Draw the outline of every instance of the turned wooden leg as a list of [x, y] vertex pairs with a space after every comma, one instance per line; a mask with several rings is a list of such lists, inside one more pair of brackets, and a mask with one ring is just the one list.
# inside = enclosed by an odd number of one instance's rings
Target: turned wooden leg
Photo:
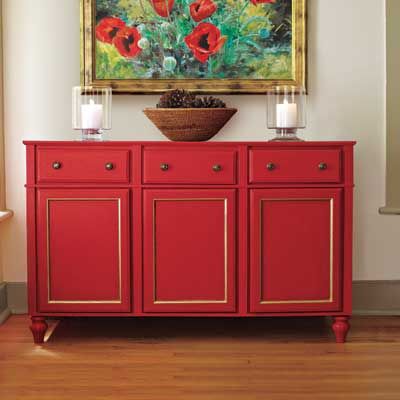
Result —
[[336, 342], [339, 343], [345, 343], [347, 334], [350, 328], [350, 326], [349, 321], [348, 323], [349, 317], [344, 316], [346, 317], [334, 317], [333, 320], [332, 328], [336, 338]]
[[42, 344], [44, 341], [44, 337], [48, 327], [44, 317], [31, 317], [32, 324], [31, 324], [30, 328], [33, 335], [34, 343], [37, 344]]

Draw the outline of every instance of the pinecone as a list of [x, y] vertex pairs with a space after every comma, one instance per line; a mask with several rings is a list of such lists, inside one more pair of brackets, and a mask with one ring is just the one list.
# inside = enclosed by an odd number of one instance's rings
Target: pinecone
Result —
[[207, 97], [203, 97], [202, 102], [203, 103], [202, 108], [226, 108], [226, 104], [221, 100], [212, 96], [205, 96]]
[[203, 102], [202, 98], [198, 97], [197, 96], [194, 100], [193, 104], [192, 105], [193, 108], [204, 108]]
[[182, 89], [175, 89], [167, 92], [162, 95], [157, 105], [157, 108], [226, 108], [226, 104], [221, 100], [212, 96], [198, 97], [192, 93]]
[[186, 92], [186, 95], [183, 100], [181, 108], [192, 108], [194, 107], [194, 103], [196, 100], [196, 95], [189, 92]]
[[156, 108], [188, 108], [190, 103], [194, 100], [194, 95], [184, 90], [178, 89], [163, 93]]

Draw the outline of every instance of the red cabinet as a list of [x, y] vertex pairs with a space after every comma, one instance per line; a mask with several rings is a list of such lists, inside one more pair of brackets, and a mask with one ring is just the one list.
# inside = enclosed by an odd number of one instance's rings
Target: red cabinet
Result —
[[298, 142], [294, 143], [266, 142], [255, 143], [241, 142], [173, 143], [167, 142], [36, 142], [27, 142], [27, 228], [29, 311], [33, 322], [31, 328], [36, 342], [42, 342], [46, 328], [45, 317], [80, 316], [214, 316], [235, 317], [300, 316], [331, 316], [334, 320], [333, 328], [337, 341], [344, 342], [349, 326], [348, 321], [351, 311], [352, 259], [353, 142]]
[[256, 312], [311, 311], [339, 311], [341, 306], [340, 268], [341, 262], [341, 189], [256, 189], [251, 191], [251, 224], [250, 310]]
[[144, 190], [144, 312], [231, 312], [235, 310], [235, 190], [168, 190]]
[[82, 190], [78, 189], [39, 189], [37, 194], [38, 270], [38, 311], [43, 312], [130, 312], [131, 287], [130, 282], [129, 236], [129, 193], [127, 189]]
[[249, 156], [250, 160], [250, 183], [268, 183], [272, 182], [279, 183], [305, 183], [312, 182], [317, 183], [326, 182], [337, 183], [341, 181], [341, 156], [342, 152], [338, 149], [304, 149], [300, 150], [295, 148], [289, 149], [271, 149], [253, 148], [250, 152]]
[[112, 149], [96, 149], [52, 147], [44, 147], [38, 147], [37, 154], [37, 179], [38, 183], [123, 183], [129, 183], [129, 151], [120, 149], [116, 150]]
[[211, 149], [206, 152], [200, 148], [196, 149], [187, 149], [183, 151], [178, 148], [168, 149], [159, 147], [155, 148], [145, 148], [144, 155], [143, 182], [148, 183], [181, 184], [202, 184], [206, 185], [225, 184], [232, 184], [236, 183], [236, 150], [228, 148], [226, 149]]

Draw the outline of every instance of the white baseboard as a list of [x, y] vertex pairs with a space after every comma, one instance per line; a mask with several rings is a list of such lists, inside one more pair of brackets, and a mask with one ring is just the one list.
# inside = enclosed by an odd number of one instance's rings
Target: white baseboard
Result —
[[25, 314], [28, 312], [27, 293], [27, 282], [7, 282], [7, 300], [8, 306], [13, 314]]
[[0, 325], [8, 318], [11, 313], [11, 311], [8, 306], [7, 295], [7, 286], [5, 282], [1, 282], [3, 283], [0, 283]]
[[353, 281], [353, 315], [365, 315], [400, 316], [400, 280], [386, 281]]
[[[380, 316], [400, 316], [400, 281], [357, 281], [353, 282], [353, 315]], [[10, 314], [26, 314], [28, 309], [27, 304], [27, 284], [23, 282], [0, 283], [0, 325]]]
[[11, 314], [11, 310], [8, 308], [4, 309], [4, 310], [0, 312], [0, 325], [6, 321]]

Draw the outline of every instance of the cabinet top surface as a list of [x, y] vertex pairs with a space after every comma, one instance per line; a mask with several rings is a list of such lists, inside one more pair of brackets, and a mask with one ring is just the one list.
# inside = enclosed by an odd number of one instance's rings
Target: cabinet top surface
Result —
[[202, 146], [206, 147], [230, 145], [230, 146], [245, 145], [249, 146], [278, 147], [313, 147], [336, 146], [353, 146], [357, 143], [354, 141], [310, 141], [288, 142], [249, 141], [220, 141], [198, 142], [183, 142], [161, 141], [92, 141], [52, 141], [30, 140], [26, 140], [22, 142], [26, 145], [43, 145], [52, 146], [56, 145], [69, 146], [125, 146], [140, 145], [175, 146]]

